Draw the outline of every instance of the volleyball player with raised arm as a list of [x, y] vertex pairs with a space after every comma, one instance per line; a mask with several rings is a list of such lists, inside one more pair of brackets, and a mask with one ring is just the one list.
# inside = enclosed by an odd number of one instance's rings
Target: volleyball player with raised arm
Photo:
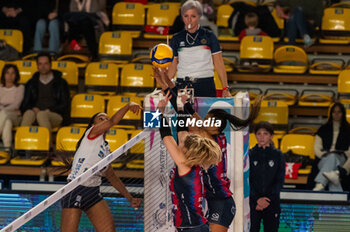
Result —
[[[113, 187], [130, 202], [132, 207], [139, 207], [141, 203], [141, 199], [133, 198], [110, 165], [102, 171], [96, 174], [71, 192], [62, 199], [61, 232], [71, 232], [78, 231], [79, 223], [82, 211], [84, 211], [97, 231], [115, 231], [115, 228], [112, 214], [106, 202], [102, 197], [99, 190], [102, 176], [106, 177]], [[105, 136], [111, 127], [119, 123], [119, 122], [129, 110], [137, 114], [141, 108], [138, 104], [131, 102], [126, 105], [118, 111], [110, 118], [104, 113], [98, 113], [93, 116], [84, 134], [78, 143], [73, 162], [66, 162], [66, 167], [72, 169], [67, 179], [69, 181], [76, 178], [110, 153], [108, 142], [105, 140]]]
[[[221, 109], [213, 109], [209, 111], [205, 118], [206, 119], [211, 118], [221, 121], [221, 127], [215, 127], [190, 128], [190, 132], [191, 132], [213, 140], [220, 146], [221, 152], [221, 160], [217, 165], [213, 166], [208, 169], [203, 171], [203, 178], [206, 191], [206, 195], [205, 196], [208, 203], [208, 211], [207, 218], [212, 232], [226, 232], [232, 222], [235, 215], [235, 205], [230, 188], [230, 180], [227, 176], [227, 143], [225, 134], [223, 133], [228, 121], [234, 130], [239, 130], [249, 125], [257, 116], [262, 98], [261, 96], [258, 96], [247, 119], [243, 120]], [[178, 111], [180, 104], [184, 108], [185, 112], [199, 120], [203, 120], [194, 110], [191, 104], [187, 102], [187, 97], [184, 95], [177, 101], [177, 89], [168, 78], [165, 70], [154, 69], [154, 76], [164, 92], [172, 96], [170, 100], [173, 106]]]
[[[211, 140], [194, 134], [188, 134], [187, 128], [185, 127], [178, 128], [179, 145], [178, 146], [171, 134], [170, 127], [163, 127], [163, 121], [161, 124], [160, 133], [163, 141], [170, 155], [177, 166], [171, 171], [170, 178], [171, 178], [170, 187], [173, 205], [174, 220], [174, 224], [178, 232], [209, 232], [210, 230], [206, 219], [202, 210], [202, 206], [204, 194], [204, 187], [202, 181], [202, 169], [207, 170], [210, 166], [215, 165], [220, 162], [221, 156], [221, 152], [219, 146]], [[170, 98], [168, 93], [163, 100], [159, 102], [158, 107], [162, 113]], [[163, 117], [162, 115], [162, 120], [167, 120]]]

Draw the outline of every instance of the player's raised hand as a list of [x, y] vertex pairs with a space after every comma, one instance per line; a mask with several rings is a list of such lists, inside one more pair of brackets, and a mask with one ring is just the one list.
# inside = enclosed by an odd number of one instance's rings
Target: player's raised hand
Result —
[[129, 105], [129, 110], [134, 113], [137, 114], [138, 114], [141, 109], [142, 111], [142, 107], [138, 104], [133, 102], [130, 102]]

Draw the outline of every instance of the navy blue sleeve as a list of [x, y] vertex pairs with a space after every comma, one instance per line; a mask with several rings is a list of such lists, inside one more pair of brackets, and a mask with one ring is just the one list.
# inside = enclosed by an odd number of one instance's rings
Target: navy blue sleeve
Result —
[[174, 57], [178, 57], [178, 48], [179, 44], [176, 36], [176, 33], [170, 41], [170, 47], [171, 47], [173, 51]]
[[210, 32], [209, 33], [208, 37], [209, 36], [208, 40], [209, 46], [211, 50], [211, 53], [214, 54], [222, 51], [221, 50], [220, 44], [217, 38], [214, 33]]

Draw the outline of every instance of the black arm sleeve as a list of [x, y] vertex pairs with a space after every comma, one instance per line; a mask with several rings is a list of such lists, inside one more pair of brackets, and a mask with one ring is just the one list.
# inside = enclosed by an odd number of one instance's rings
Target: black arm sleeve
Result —
[[[187, 116], [186, 115], [184, 111], [180, 111], [179, 110], [177, 119], [178, 121], [177, 128], [177, 132], [186, 131], [188, 131], [188, 126], [186, 124], [187, 118], [190, 118]], [[183, 121], [183, 123], [181, 123], [179, 122]], [[179, 125], [181, 124], [181, 126]]]
[[178, 112], [177, 105], [177, 94], [178, 90], [177, 87], [175, 87], [171, 89], [169, 88], [168, 87], [165, 91], [164, 89], [164, 93], [167, 94], [170, 90], [170, 95], [173, 97], [170, 100], [171, 103], [176, 112]]
[[164, 127], [163, 122], [163, 120], [167, 120], [163, 117], [163, 114], [161, 117], [161, 122], [159, 130], [162, 140], [163, 139], [167, 136], [172, 136], [170, 127]]
[[194, 111], [192, 104], [191, 106], [191, 103], [187, 102], [188, 103], [184, 104], [184, 109], [185, 113], [187, 113], [191, 115], [193, 115], [195, 113], [195, 109]]

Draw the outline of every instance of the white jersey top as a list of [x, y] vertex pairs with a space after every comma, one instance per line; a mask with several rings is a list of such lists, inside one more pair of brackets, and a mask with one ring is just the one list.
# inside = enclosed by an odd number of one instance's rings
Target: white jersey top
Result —
[[[99, 161], [105, 157], [110, 153], [110, 148], [107, 141], [106, 142], [104, 138], [104, 134], [99, 135], [95, 137], [88, 137], [93, 127], [91, 127], [86, 131], [79, 147], [75, 154], [71, 171], [67, 179], [68, 181], [74, 179], [83, 173]], [[101, 174], [102, 173], [98, 172], [87, 180], [87, 181], [82, 184], [83, 186], [94, 187], [101, 185]]]

